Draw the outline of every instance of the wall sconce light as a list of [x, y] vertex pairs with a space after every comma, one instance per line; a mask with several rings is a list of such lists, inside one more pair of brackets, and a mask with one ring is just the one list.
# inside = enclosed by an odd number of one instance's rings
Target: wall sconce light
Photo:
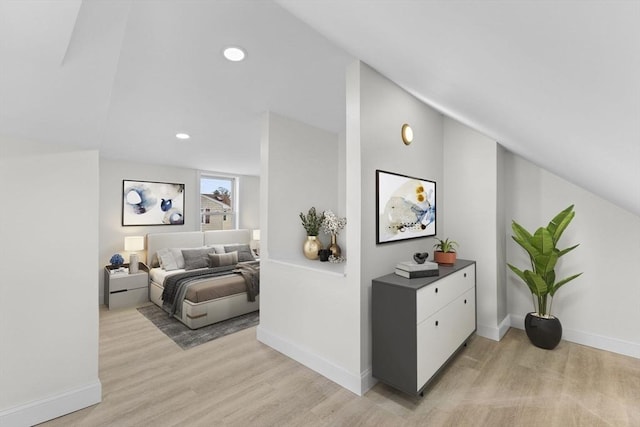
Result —
[[402, 126], [401, 132], [402, 140], [405, 145], [410, 145], [413, 140], [413, 131], [409, 124], [404, 123]]
[[124, 242], [124, 249], [128, 252], [133, 252], [130, 254], [129, 269], [129, 274], [137, 273], [139, 269], [139, 261], [137, 251], [144, 250], [144, 236], [126, 236]]

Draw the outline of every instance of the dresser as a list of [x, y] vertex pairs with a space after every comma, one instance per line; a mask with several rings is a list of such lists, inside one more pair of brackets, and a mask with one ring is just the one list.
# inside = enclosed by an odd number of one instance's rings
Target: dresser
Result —
[[[137, 306], [149, 301], [149, 279], [148, 268], [145, 264], [140, 262], [138, 272], [134, 273], [113, 273], [114, 267], [109, 265], [104, 268], [104, 302], [110, 310]], [[123, 266], [128, 267], [128, 263]]]
[[476, 329], [476, 296], [475, 261], [457, 259], [455, 266], [439, 266], [439, 276], [411, 279], [391, 274], [372, 280], [372, 375], [378, 380], [411, 395], [421, 394], [430, 381], [463, 346]]

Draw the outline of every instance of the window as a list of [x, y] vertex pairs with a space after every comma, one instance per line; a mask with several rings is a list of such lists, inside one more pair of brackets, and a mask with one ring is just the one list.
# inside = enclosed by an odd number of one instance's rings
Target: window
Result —
[[200, 201], [201, 231], [214, 230], [225, 230], [237, 228], [236, 191], [236, 179], [232, 177], [228, 177], [202, 174], [200, 176]]

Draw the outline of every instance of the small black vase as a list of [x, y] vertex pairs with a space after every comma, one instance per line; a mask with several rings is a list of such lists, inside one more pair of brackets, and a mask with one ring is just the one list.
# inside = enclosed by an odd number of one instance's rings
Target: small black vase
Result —
[[531, 343], [540, 348], [547, 349], [554, 349], [560, 342], [562, 335], [562, 327], [558, 318], [554, 317], [547, 318], [538, 316], [533, 313], [528, 313], [526, 316], [524, 321], [526, 333]]
[[328, 261], [329, 258], [332, 253], [331, 249], [322, 249], [318, 251], [318, 255], [321, 262], [325, 262]]

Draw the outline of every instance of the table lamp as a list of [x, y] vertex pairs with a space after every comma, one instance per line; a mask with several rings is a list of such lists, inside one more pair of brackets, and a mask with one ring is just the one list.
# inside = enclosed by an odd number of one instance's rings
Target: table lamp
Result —
[[256, 229], [252, 231], [252, 240], [255, 241], [256, 248], [255, 249], [256, 254], [260, 255], [259, 254], [259, 248], [260, 234], [260, 230], [258, 229]]
[[144, 250], [144, 236], [125, 236], [124, 247], [125, 251], [130, 252], [129, 269], [129, 274], [137, 273], [139, 269], [139, 261], [137, 251]]

